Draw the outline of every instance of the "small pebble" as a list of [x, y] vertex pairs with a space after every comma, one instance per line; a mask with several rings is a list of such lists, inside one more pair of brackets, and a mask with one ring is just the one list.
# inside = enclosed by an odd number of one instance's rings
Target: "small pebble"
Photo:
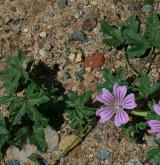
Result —
[[77, 50], [76, 55], [75, 62], [79, 63], [80, 62], [83, 60], [83, 52], [81, 50]]
[[80, 10], [73, 16], [77, 19], [78, 19], [82, 17], [84, 13], [82, 10]]
[[47, 33], [45, 32], [41, 32], [40, 35], [40, 37], [45, 38], [47, 37]]
[[41, 59], [46, 59], [48, 55], [48, 53], [45, 49], [41, 49], [39, 50], [40, 58]]
[[88, 42], [88, 39], [85, 33], [81, 30], [78, 30], [76, 31], [69, 36], [69, 40], [77, 41], [84, 42]]
[[25, 28], [23, 31], [24, 33], [28, 33], [29, 31], [29, 29]]
[[69, 48], [68, 47], [64, 47], [63, 51], [64, 55], [69, 55]]
[[90, 0], [90, 4], [94, 6], [96, 6], [98, 4], [97, 0]]
[[71, 53], [69, 56], [69, 60], [72, 61], [74, 61], [76, 56], [75, 53]]
[[12, 12], [16, 12], [17, 10], [15, 6], [11, 6], [11, 10]]
[[129, 160], [127, 164], [128, 165], [143, 165], [140, 160], [139, 160], [135, 158], [130, 160]]
[[9, 161], [8, 165], [20, 165], [20, 162], [17, 160], [13, 160]]
[[97, 156], [102, 160], [107, 160], [105, 159], [109, 158], [110, 152], [106, 150], [101, 150], [97, 152]]
[[86, 6], [90, 5], [89, 4], [89, 0], [83, 0], [83, 4]]
[[57, 0], [58, 4], [60, 8], [66, 8], [64, 7], [68, 6], [68, 0]]
[[93, 29], [93, 33], [100, 36], [104, 36], [104, 34], [105, 33], [101, 32], [101, 28], [98, 27]]
[[85, 70], [87, 72], [91, 72], [92, 68], [90, 67], [86, 67]]
[[142, 6], [141, 11], [144, 12], [151, 12], [153, 10], [153, 6], [148, 4], [146, 4]]
[[136, 13], [137, 9], [136, 5], [134, 3], [130, 5], [129, 10], [132, 15], [134, 15]]

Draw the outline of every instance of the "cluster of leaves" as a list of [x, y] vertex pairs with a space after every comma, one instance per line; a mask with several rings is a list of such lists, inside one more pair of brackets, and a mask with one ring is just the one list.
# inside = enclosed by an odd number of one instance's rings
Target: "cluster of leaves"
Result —
[[155, 12], [151, 13], [145, 23], [145, 28], [143, 34], [142, 31], [144, 30], [140, 30], [140, 24], [136, 16], [130, 16], [122, 26], [118, 28], [110, 25], [107, 21], [103, 21], [101, 25], [104, 32], [105, 33], [110, 36], [109, 37], [109, 38], [103, 40], [103, 43], [108, 44], [106, 45], [112, 46], [116, 48], [121, 47], [125, 48], [126, 52], [129, 57], [137, 57], [144, 56], [148, 49], [155, 48], [160, 49], [160, 22], [159, 17]]
[[66, 101], [67, 105], [68, 119], [69, 117], [71, 127], [76, 131], [76, 133], [80, 134], [81, 135], [87, 131], [89, 125], [92, 125], [95, 119], [95, 110], [96, 110], [91, 103], [91, 99], [92, 93], [90, 91], [86, 91], [82, 94], [80, 95], [79, 96], [77, 92], [72, 92], [69, 96], [68, 100]]
[[145, 123], [143, 122], [139, 122], [135, 123], [134, 124], [132, 123], [125, 126], [124, 125], [126, 138], [130, 140], [130, 141], [135, 143], [136, 142], [141, 143], [145, 142], [143, 141], [143, 137], [145, 133], [145, 131], [147, 127]]
[[147, 158], [149, 159], [153, 159], [153, 158], [157, 159], [158, 163], [160, 163], [160, 140], [155, 140], [155, 142], [157, 145], [157, 147], [153, 149], [150, 149], [147, 153]]
[[47, 90], [42, 89], [42, 87], [33, 80], [31, 70], [28, 65], [24, 63], [25, 57], [24, 53], [20, 51], [17, 56], [9, 56], [7, 59], [8, 67], [4, 70], [0, 71], [0, 77], [5, 81], [4, 85], [6, 92], [4, 96], [0, 98], [0, 106], [2, 109], [5, 105], [6, 109], [7, 107], [6, 112], [8, 109], [9, 115], [3, 118], [1, 113], [0, 120], [0, 156], [2, 157], [5, 150], [11, 144], [21, 148], [24, 141], [28, 138], [32, 144], [35, 144], [42, 153], [46, 150], [46, 144], [44, 130], [48, 123], [48, 119], [40, 112], [40, 107], [43, 105], [48, 103], [53, 98]]

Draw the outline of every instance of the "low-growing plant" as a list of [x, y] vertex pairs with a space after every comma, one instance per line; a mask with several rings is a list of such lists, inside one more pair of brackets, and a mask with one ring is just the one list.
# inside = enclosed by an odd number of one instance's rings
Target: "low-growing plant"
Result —
[[86, 132], [89, 126], [89, 125], [93, 125], [93, 122], [94, 124], [96, 120], [95, 117], [95, 112], [96, 108], [93, 107], [92, 98], [92, 92], [90, 91], [86, 91], [82, 94], [80, 95], [79, 96], [77, 92], [71, 92], [67, 101], [66, 100], [67, 104], [68, 119], [69, 117], [71, 127], [76, 131], [76, 133], [80, 135], [80, 136]]
[[31, 68], [29, 64], [25, 63], [25, 57], [24, 53], [20, 51], [17, 56], [9, 56], [6, 60], [8, 67], [0, 72], [1, 79], [4, 80], [5, 95], [0, 98], [0, 107], [5, 109], [6, 112], [8, 112], [8, 116], [3, 117], [1, 112], [0, 119], [0, 140], [1, 138], [0, 145], [0, 154], [1, 158], [9, 145], [14, 145], [20, 148], [26, 139], [29, 139], [30, 143], [36, 145], [41, 152], [45, 152], [47, 147], [45, 139], [44, 128], [48, 125], [49, 119], [42, 113], [41, 108], [42, 106], [51, 102], [57, 102], [61, 97], [55, 97], [54, 93], [56, 92], [57, 88], [52, 88], [52, 92], [49, 92], [48, 89], [44, 89], [41, 84], [36, 81], [36, 78], [32, 72]]
[[[111, 25], [106, 21], [102, 21], [102, 28], [103, 32], [107, 34], [107, 38], [103, 40], [103, 43], [119, 50], [123, 50], [126, 63], [129, 68], [133, 73], [136, 77], [129, 77], [125, 78], [125, 74], [122, 70], [118, 71], [116, 75], [112, 75], [111, 71], [105, 68], [103, 76], [105, 81], [98, 86], [98, 89], [102, 89], [102, 93], [98, 96], [97, 100], [106, 105], [96, 112], [99, 117], [100, 115], [100, 122], [105, 122], [111, 118], [114, 112], [116, 113], [114, 122], [116, 126], [124, 125], [126, 136], [130, 140], [134, 142], [144, 142], [143, 138], [146, 131], [148, 130], [149, 133], [157, 133], [157, 138], [155, 141], [157, 145], [157, 149], [152, 149], [148, 151], [147, 156], [148, 159], [155, 158], [160, 159], [159, 155], [160, 151], [159, 145], [160, 133], [160, 103], [156, 104], [159, 99], [160, 82], [152, 83], [147, 73], [151, 70], [149, 66], [147, 71], [144, 68], [147, 62], [150, 62], [150, 67], [156, 56], [160, 54], [159, 50], [160, 48], [160, 24], [159, 15], [152, 11], [148, 17], [144, 25], [140, 23], [136, 16], [130, 16], [123, 24], [118, 27]], [[129, 58], [136, 58], [140, 57], [144, 59], [144, 63], [138, 72], [129, 62]], [[112, 87], [113, 89], [114, 98], [113, 99], [112, 92]], [[123, 109], [134, 109], [130, 110], [123, 111]], [[128, 92], [133, 94], [126, 95]], [[146, 129], [150, 127], [150, 130]]]
[[[147, 155], [147, 159], [155, 158], [160, 159], [160, 104], [159, 99], [160, 83], [158, 82], [153, 83], [150, 79], [148, 74], [150, 66], [147, 71], [144, 71], [145, 64], [150, 60], [150, 64], [152, 64], [154, 58], [159, 55], [160, 43], [160, 22], [158, 14], [154, 12], [149, 15], [144, 27], [145, 28], [140, 29], [140, 21], [134, 16], [130, 16], [121, 26], [117, 27], [111, 25], [106, 21], [102, 21], [102, 28], [109, 38], [104, 39], [102, 42], [119, 50], [124, 50], [124, 55], [126, 63], [135, 76], [127, 77], [125, 71], [121, 69], [114, 73], [112, 73], [110, 68], [103, 69], [103, 79], [97, 86], [97, 92], [99, 92], [94, 102], [92, 98], [92, 92], [86, 91], [80, 95], [76, 92], [72, 92], [67, 96], [56, 95], [56, 92], [60, 89], [53, 87], [49, 89], [43, 87], [36, 78], [31, 68], [32, 65], [24, 63], [25, 57], [23, 53], [19, 52], [18, 56], [11, 56], [6, 59], [9, 65], [7, 69], [0, 71], [0, 75], [5, 82], [4, 85], [6, 92], [4, 96], [0, 98], [0, 107], [5, 106], [9, 113], [7, 117], [0, 116], [0, 142], [1, 158], [4, 150], [10, 145], [14, 145], [20, 147], [24, 140], [24, 139], [28, 138], [32, 144], [36, 145], [40, 151], [44, 152], [46, 148], [44, 129], [50, 121], [50, 118], [46, 117], [41, 109], [45, 105], [52, 102], [54, 106], [61, 104], [66, 113], [69, 120], [70, 126], [74, 129], [76, 134], [81, 137], [85, 137], [89, 129], [93, 127], [97, 120], [96, 115], [100, 117], [99, 123], [105, 123], [114, 117], [114, 123], [117, 128], [121, 126], [124, 128], [126, 137], [133, 142], [144, 143], [144, 133], [156, 133], [156, 137], [155, 141], [158, 147], [148, 151]], [[138, 72], [130, 63], [129, 58], [135, 58], [140, 57], [144, 59], [144, 63]], [[64, 151], [66, 152], [59, 154], [64, 156], [75, 145], [73, 145]], [[76, 140], [80, 141], [78, 136]], [[34, 155], [31, 159], [35, 159]]]

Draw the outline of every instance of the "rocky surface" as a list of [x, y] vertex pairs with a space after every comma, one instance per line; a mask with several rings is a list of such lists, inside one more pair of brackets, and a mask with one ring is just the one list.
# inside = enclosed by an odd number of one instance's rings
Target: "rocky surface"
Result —
[[[17, 0], [0, 0], [0, 69], [5, 67], [3, 57], [14, 54], [20, 49], [24, 50], [27, 55], [28, 59], [34, 58], [38, 64], [40, 60], [53, 69], [56, 64], [58, 67], [57, 78], [63, 85], [67, 93], [72, 90], [77, 90], [81, 92], [87, 89], [91, 89], [95, 91], [97, 83], [102, 80], [102, 70], [106, 67], [114, 71], [120, 68], [124, 68], [126, 71], [126, 75], [131, 75], [124, 61], [123, 52], [113, 49], [102, 44], [102, 39], [104, 39], [105, 35], [101, 30], [100, 25], [101, 20], [106, 19], [112, 24], [119, 25], [130, 15], [136, 14], [140, 16], [142, 20], [146, 18], [148, 12], [154, 9], [159, 12], [160, 10], [160, 2], [156, 1], [154, 4], [141, 0], [129, 1], [121, 0], [44, 0], [27, 0], [23, 1]], [[69, 165], [107, 165], [111, 164], [114, 165], [135, 164], [140, 165], [144, 163], [146, 150], [151, 143], [140, 145], [136, 145], [127, 141], [124, 137], [123, 131], [115, 129], [112, 124], [100, 125], [98, 124], [78, 148], [74, 150], [68, 156], [61, 159], [61, 163], [65, 163]], [[49, 127], [46, 131], [48, 132], [46, 137], [48, 145], [48, 149], [52, 151], [56, 149], [59, 138], [57, 133]], [[160, 61], [158, 55], [151, 67], [150, 76], [153, 81], [157, 81], [160, 77], [160, 68], [159, 70]], [[130, 61], [138, 70], [144, 60], [138, 58]], [[60, 131], [62, 135], [67, 131], [65, 124]], [[26, 159], [23, 155], [19, 157], [15, 156], [12, 159], [20, 160], [20, 158]], [[17, 150], [13, 153], [25, 154]], [[3, 90], [0, 91], [0, 96], [4, 94]], [[11, 164], [17, 163], [16, 160]]]

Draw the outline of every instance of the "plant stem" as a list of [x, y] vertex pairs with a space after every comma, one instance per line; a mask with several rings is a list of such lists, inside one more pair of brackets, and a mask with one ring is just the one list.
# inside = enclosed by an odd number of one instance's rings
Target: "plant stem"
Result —
[[125, 61], [128, 67], [136, 76], [136, 78], [139, 74], [132, 66], [130, 62], [129, 61], [127, 54], [125, 52]]
[[137, 111], [133, 111], [130, 113], [136, 116], [146, 117], [148, 113], [148, 112]]
[[152, 47], [149, 54], [146, 58], [139, 72], [139, 76], [140, 76], [145, 66], [148, 61], [154, 50], [154, 48]]

